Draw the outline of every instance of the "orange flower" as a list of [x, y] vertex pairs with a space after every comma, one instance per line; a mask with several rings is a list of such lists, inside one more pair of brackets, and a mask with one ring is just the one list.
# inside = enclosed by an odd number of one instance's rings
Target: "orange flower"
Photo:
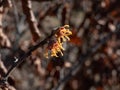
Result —
[[72, 35], [72, 33], [69, 29], [69, 25], [63, 25], [65, 26], [61, 27], [55, 35], [58, 40], [58, 42], [67, 41], [65, 40], [69, 40], [71, 39], [67, 36]]
[[48, 44], [48, 46], [45, 53], [45, 57], [48, 58], [49, 52], [50, 50], [50, 56], [51, 56], [54, 57], [52, 56], [58, 57], [57, 54], [58, 53], [59, 53], [63, 56], [62, 50], [64, 50], [63, 45], [62, 47], [62, 43], [60, 43], [57, 41], [55, 42], [51, 42], [53, 43]]

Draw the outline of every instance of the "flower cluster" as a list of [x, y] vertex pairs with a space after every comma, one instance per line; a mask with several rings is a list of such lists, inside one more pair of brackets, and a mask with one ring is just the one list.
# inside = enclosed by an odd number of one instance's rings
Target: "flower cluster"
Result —
[[46, 50], [45, 53], [46, 51], [45, 55], [48, 59], [49, 50], [51, 55], [52, 56], [58, 57], [57, 54], [58, 53], [59, 53], [63, 56], [62, 50], [64, 50], [63, 45], [62, 47], [62, 43], [59, 43], [57, 40], [56, 42], [52, 42], [51, 45], [50, 43]]
[[59, 53], [63, 56], [62, 50], [63, 51], [64, 50], [63, 46], [63, 42], [68, 41], [66, 40], [71, 40], [69, 39], [71, 38], [67, 37], [73, 33], [69, 30], [69, 25], [65, 25], [61, 27], [57, 30], [57, 31], [54, 37], [56, 39], [54, 40], [50, 40], [47, 47], [45, 51], [45, 55], [48, 59], [49, 53], [51, 57], [52, 56], [53, 58], [53, 56], [58, 57], [57, 53], [58, 54]]
[[69, 30], [69, 25], [64, 25], [64, 26], [59, 28], [58, 32], [55, 34], [56, 38], [58, 38], [58, 40], [60, 43], [67, 40], [71, 40], [69, 39], [71, 38], [67, 37], [73, 33]]

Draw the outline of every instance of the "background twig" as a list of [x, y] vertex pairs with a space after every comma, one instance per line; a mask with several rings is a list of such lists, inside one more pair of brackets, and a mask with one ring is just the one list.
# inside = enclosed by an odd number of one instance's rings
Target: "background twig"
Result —
[[40, 32], [37, 26], [37, 22], [35, 18], [34, 13], [32, 11], [32, 5], [31, 0], [21, 0], [22, 2], [23, 11], [26, 16], [27, 21], [28, 21], [31, 33], [34, 41], [38, 41], [36, 40], [40, 39], [40, 35], [41, 37]]

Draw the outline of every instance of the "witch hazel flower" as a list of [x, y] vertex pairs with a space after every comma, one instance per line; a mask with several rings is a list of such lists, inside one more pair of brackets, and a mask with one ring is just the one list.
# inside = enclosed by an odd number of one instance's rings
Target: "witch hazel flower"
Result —
[[59, 28], [58, 29], [56, 33], [55, 32], [55, 36], [53, 36], [54, 38], [54, 40], [49, 40], [48, 46], [47, 47], [45, 51], [45, 54], [44, 54], [47, 59], [49, 56], [54, 57], [58, 57], [58, 53], [60, 53], [63, 57], [63, 52], [65, 49], [63, 47], [63, 43], [67, 41], [68, 40], [69, 41], [70, 40], [69, 35], [72, 35], [72, 33], [69, 29], [69, 25], [65, 25]]
[[58, 57], [57, 53], [58, 54], [59, 52], [63, 57], [63, 52], [61, 51], [65, 50], [63, 47], [62, 43], [60, 43], [57, 41], [50, 41], [50, 42], [48, 46], [45, 51], [45, 55], [47, 59], [50, 53], [50, 56], [54, 57], [52, 56]]

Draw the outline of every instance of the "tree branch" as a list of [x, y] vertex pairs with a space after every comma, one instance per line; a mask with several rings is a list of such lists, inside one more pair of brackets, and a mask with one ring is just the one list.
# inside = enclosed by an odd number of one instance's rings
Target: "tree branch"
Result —
[[2, 22], [4, 10], [3, 6], [1, 6], [0, 9], [0, 48], [3, 47], [5, 47], [10, 48], [11, 46], [11, 44], [7, 36], [4, 34], [2, 26]]
[[31, 0], [21, 0], [22, 4], [23, 11], [26, 16], [26, 18], [29, 24], [30, 29], [33, 39], [35, 42], [40, 39], [41, 35], [39, 30], [37, 26], [37, 22], [35, 18], [34, 14], [31, 8], [32, 8], [32, 5]]
[[57, 29], [54, 31], [52, 31], [51, 35], [47, 37], [47, 38], [35, 45], [30, 48], [22, 57], [16, 58], [15, 59], [13, 64], [4, 76], [1, 78], [0, 83], [1, 84], [2, 84], [6, 83], [9, 76], [12, 71], [19, 65], [29, 56], [31, 55], [31, 53], [40, 47], [47, 43], [50, 38], [52, 38], [52, 36], [56, 33]]

